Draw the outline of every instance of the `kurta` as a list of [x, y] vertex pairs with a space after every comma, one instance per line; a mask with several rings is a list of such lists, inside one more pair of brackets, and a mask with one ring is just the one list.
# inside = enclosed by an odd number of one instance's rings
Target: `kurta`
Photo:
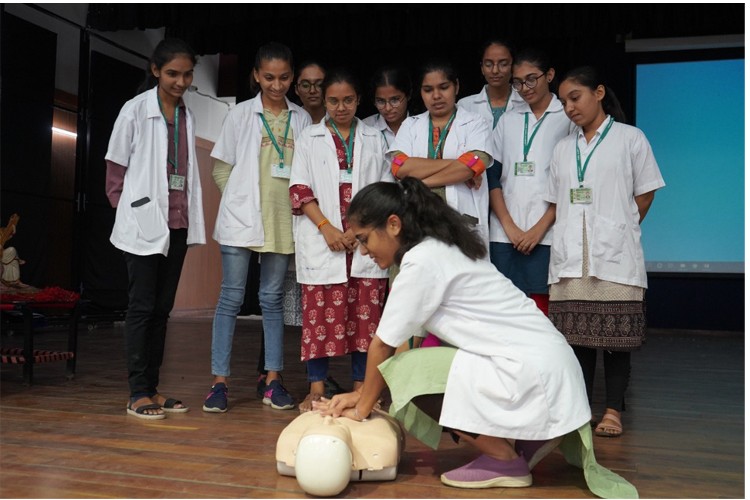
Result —
[[[379, 322], [383, 307], [388, 278], [359, 278], [351, 276], [353, 254], [349, 253], [346, 256], [346, 269], [347, 281], [339, 284], [301, 284], [302, 296], [302, 327], [301, 360], [305, 361], [317, 358], [339, 356], [357, 351], [366, 352]], [[315, 200], [315, 194], [309, 186], [297, 184], [290, 187], [293, 212], [301, 217], [301, 208], [304, 204]], [[352, 198], [352, 184], [348, 182], [341, 182], [338, 189], [340, 208], [339, 218], [344, 232], [348, 230], [349, 226], [346, 214]], [[333, 135], [339, 169], [347, 171], [347, 162], [344, 144], [338, 136]], [[306, 251], [300, 244], [299, 252]]]
[[567, 342], [535, 304], [487, 261], [469, 259], [456, 247], [428, 238], [409, 250], [402, 260], [400, 274], [396, 277], [377, 332], [378, 338], [395, 348], [420, 329], [426, 329], [458, 350], [452, 363], [446, 386], [440, 425], [454, 429], [506, 438], [537, 440], [548, 439], [576, 430], [590, 419], [590, 411], [580, 366]]

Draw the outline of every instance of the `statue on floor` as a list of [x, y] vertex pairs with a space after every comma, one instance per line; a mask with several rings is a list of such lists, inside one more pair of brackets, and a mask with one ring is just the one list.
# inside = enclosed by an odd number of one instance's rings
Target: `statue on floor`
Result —
[[26, 262], [19, 258], [15, 247], [6, 247], [6, 243], [11, 239], [16, 232], [16, 227], [20, 218], [18, 214], [12, 214], [8, 223], [5, 227], [0, 228], [0, 266], [1, 270], [0, 279], [3, 285], [15, 288], [22, 288], [27, 286], [20, 281], [20, 266]]
[[278, 438], [276, 452], [277, 470], [280, 475], [295, 476], [302, 489], [308, 494], [329, 497], [334, 496], [344, 490], [350, 481], [383, 481], [396, 479], [397, 468], [404, 445], [404, 432], [399, 423], [385, 412], [374, 410], [369, 418], [360, 422], [345, 417], [335, 418], [312, 411], [301, 414], [284, 429]]

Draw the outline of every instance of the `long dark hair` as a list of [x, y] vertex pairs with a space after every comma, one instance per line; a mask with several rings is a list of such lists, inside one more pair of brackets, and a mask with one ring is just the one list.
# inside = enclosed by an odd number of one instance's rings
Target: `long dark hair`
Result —
[[[549, 55], [542, 50], [535, 48], [525, 48], [518, 52], [514, 58], [513, 65], [515, 67], [520, 65], [524, 62], [536, 67], [546, 75], [549, 70], [553, 68]], [[557, 93], [556, 75], [549, 84], [550, 93], [551, 92]]]
[[[258, 49], [256, 53], [253, 69], [259, 71], [263, 62], [277, 59], [288, 63], [292, 71], [292, 75], [294, 72], [294, 65], [292, 53], [290, 49], [287, 46], [277, 42], [269, 42]], [[257, 94], [260, 90], [260, 87], [251, 74], [250, 80], [250, 84], [253, 94]]]
[[412, 177], [406, 177], [397, 183], [383, 182], [373, 183], [360, 190], [351, 202], [348, 210], [347, 217], [361, 226], [379, 229], [385, 228], [389, 215], [397, 215], [401, 220], [400, 247], [395, 256], [395, 263], [400, 264], [404, 254], [410, 249], [428, 237], [432, 237], [449, 245], [458, 247], [467, 257], [476, 260], [484, 257], [487, 251], [484, 241], [465, 217], [449, 206], [420, 180]]
[[373, 96], [379, 87], [392, 86], [406, 95], [407, 99], [411, 99], [412, 89], [412, 83], [409, 74], [405, 69], [398, 67], [384, 67], [377, 70], [372, 78], [371, 87]]
[[480, 49], [479, 56], [480, 64], [483, 63], [485, 53], [488, 48], [493, 45], [497, 45], [506, 48], [510, 54], [512, 60], [515, 60], [515, 49], [512, 44], [507, 41], [500, 38], [488, 38], [482, 45]]
[[147, 64], [145, 71], [145, 77], [138, 89], [137, 93], [141, 93], [152, 88], [158, 84], [158, 80], [153, 74], [151, 70], [152, 63], [158, 69], [160, 69], [179, 55], [186, 55], [192, 62], [194, 66], [197, 62], [197, 57], [195, 52], [189, 44], [181, 39], [173, 38], [166, 38], [157, 44]]
[[362, 95], [361, 87], [359, 80], [352, 72], [344, 68], [335, 68], [328, 72], [327, 72], [321, 86], [321, 92], [324, 97], [328, 88], [333, 84], [339, 83], [340, 84], [344, 83], [350, 85], [354, 90], [358, 98]]
[[564, 76], [562, 81], [571, 80], [579, 84], [587, 87], [594, 91], [601, 85], [605, 88], [605, 95], [602, 101], [602, 105], [604, 112], [612, 116], [616, 122], [627, 123], [626, 116], [613, 90], [605, 84], [603, 80], [595, 68], [591, 66], [581, 66], [568, 71]]

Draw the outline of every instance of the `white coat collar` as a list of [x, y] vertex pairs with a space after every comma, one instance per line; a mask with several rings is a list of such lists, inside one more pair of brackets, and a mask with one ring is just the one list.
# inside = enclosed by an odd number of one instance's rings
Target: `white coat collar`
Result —
[[[355, 134], [358, 135], [372, 136], [376, 135], [380, 132], [372, 127], [365, 125], [359, 118], [355, 117], [356, 125], [356, 129]], [[310, 135], [314, 137], [319, 136], [323, 136], [329, 133], [325, 123], [327, 119], [323, 119], [318, 123], [309, 126]]]
[[[158, 91], [158, 85], [148, 91], [146, 99], [147, 99], [146, 110], [147, 108], [147, 118], [162, 118], [163, 116], [162, 111], [160, 107], [157, 93]], [[181, 97], [177, 106], [188, 109], [183, 99]]]
[[[545, 111], [545, 113], [554, 113], [563, 111], [562, 104], [554, 93], [552, 93], [552, 99], [548, 107]], [[509, 112], [517, 113], [522, 114], [527, 112], [531, 112], [530, 106], [525, 100], [521, 99], [513, 108], [508, 111]]]
[[[261, 93], [258, 93], [255, 97], [250, 100], [252, 113], [264, 114], [264, 108], [261, 97]], [[296, 105], [290, 101], [286, 96], [285, 99], [289, 113], [296, 112]]]

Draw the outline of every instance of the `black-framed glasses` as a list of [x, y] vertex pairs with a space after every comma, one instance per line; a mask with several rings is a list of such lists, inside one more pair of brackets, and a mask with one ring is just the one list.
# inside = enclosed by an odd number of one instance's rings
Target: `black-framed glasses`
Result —
[[322, 87], [322, 82], [320, 81], [313, 82], [306, 80], [302, 80], [296, 85], [301, 89], [306, 92], [310, 92], [313, 88], [320, 91]]
[[539, 79], [543, 77], [545, 74], [544, 72], [537, 75], [531, 75], [527, 76], [525, 80], [515, 79], [511, 79], [511, 85], [513, 89], [520, 92], [525, 84], [527, 88], [532, 89], [537, 85]]
[[403, 97], [393, 97], [389, 99], [375, 98], [374, 100], [374, 104], [376, 108], [380, 110], [385, 109], [386, 105], [390, 105], [393, 109], [397, 107], [406, 99]]

